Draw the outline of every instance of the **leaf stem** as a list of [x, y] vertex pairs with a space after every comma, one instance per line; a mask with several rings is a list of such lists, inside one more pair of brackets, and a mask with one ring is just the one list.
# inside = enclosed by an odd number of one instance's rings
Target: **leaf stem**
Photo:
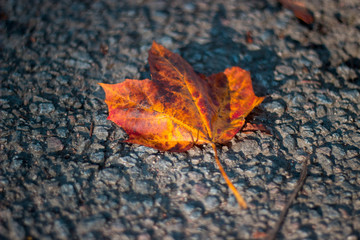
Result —
[[216, 162], [221, 173], [228, 186], [232, 191], [240, 207], [246, 209], [247, 207], [247, 205], [245, 201], [228, 177], [221, 164], [218, 157], [217, 149], [214, 143], [211, 143], [211, 145], [214, 151], [215, 157]]

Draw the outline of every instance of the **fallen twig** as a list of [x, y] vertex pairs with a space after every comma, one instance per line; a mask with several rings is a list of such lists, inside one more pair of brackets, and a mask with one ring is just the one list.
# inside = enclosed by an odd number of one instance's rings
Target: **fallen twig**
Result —
[[305, 182], [307, 175], [307, 170], [308, 160], [307, 158], [303, 164], [300, 177], [293, 192], [292, 193], [289, 198], [286, 205], [282, 211], [278, 220], [273, 229], [272, 229], [267, 236], [266, 240], [273, 240], [275, 239], [277, 234], [282, 226], [283, 223], [289, 209], [296, 197], [299, 192], [303, 186]]

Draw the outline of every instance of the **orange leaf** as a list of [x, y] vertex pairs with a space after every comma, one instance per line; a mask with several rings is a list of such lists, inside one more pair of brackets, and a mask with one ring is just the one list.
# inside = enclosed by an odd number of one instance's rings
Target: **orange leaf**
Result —
[[153, 41], [148, 57], [152, 79], [134, 80], [126, 79], [123, 83], [113, 84], [98, 83], [103, 87], [106, 94], [105, 101], [109, 109], [109, 119], [123, 128], [130, 137], [126, 142], [144, 145], [163, 151], [174, 151], [179, 152], [189, 150], [194, 144], [211, 144], [215, 152], [215, 158], [221, 172], [230, 188], [234, 193], [240, 205], [245, 208], [245, 202], [227, 177], [219, 162], [216, 150], [215, 143], [225, 143], [231, 140], [236, 133], [242, 128], [245, 122], [245, 117], [265, 98], [255, 96], [249, 72], [237, 67], [228, 68], [224, 72], [215, 74], [208, 77], [196, 74], [192, 67], [181, 57]]
[[277, 0], [286, 8], [287, 8], [293, 12], [297, 18], [301, 20], [307, 24], [311, 24], [314, 22], [314, 18], [310, 11], [307, 9], [304, 3], [296, 0]]
[[267, 234], [263, 232], [259, 232], [257, 231], [253, 233], [252, 236], [254, 239], [259, 239], [267, 237]]

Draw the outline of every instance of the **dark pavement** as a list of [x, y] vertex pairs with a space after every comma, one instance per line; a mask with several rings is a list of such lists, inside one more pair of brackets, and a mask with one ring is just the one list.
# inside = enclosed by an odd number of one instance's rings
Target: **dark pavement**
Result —
[[[292, 13], [273, 0], [235, 1], [180, 1], [100, 0], [94, 1], [0, 0], [0, 239], [248, 239], [255, 238], [272, 229], [296, 184], [304, 161], [309, 160], [308, 175], [305, 184], [288, 213], [277, 239], [360, 239], [360, 21], [360, 2], [355, 0], [324, 0], [304, 1], [316, 19], [311, 26], [301, 23]], [[186, 153], [160, 152], [146, 147], [122, 143], [127, 134], [107, 120], [107, 107], [103, 101], [105, 94], [97, 82], [118, 83], [126, 78], [141, 79], [150, 77], [146, 54], [154, 40], [184, 57], [198, 72], [208, 74], [219, 72], [230, 66], [239, 66], [251, 72], [256, 95], [269, 97], [248, 117], [252, 123], [261, 123], [271, 130], [273, 136], [258, 132], [251, 134], [240, 133], [226, 146], [218, 146], [219, 156], [228, 175], [248, 203], [250, 209], [240, 210], [234, 197], [227, 187], [218, 170], [210, 146], [195, 147]]]

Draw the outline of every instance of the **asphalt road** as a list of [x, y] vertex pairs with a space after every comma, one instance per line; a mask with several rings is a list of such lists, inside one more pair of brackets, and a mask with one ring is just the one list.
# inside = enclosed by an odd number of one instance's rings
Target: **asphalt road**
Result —
[[[0, 239], [246, 239], [259, 238], [272, 229], [296, 184], [304, 161], [309, 161], [307, 178], [304, 186], [291, 206], [277, 239], [360, 239], [360, 41], [360, 2], [355, 0], [324, 0], [304, 1], [315, 17], [313, 25], [302, 24], [293, 14], [273, 0], [235, 1], [180, 1], [100, 0], [94, 1], [0, 0]], [[263, 124], [272, 131], [272, 136], [259, 132], [251, 134], [240, 133], [225, 146], [218, 146], [220, 158], [226, 171], [249, 205], [248, 210], [240, 210], [234, 197], [227, 187], [218, 170], [210, 146], [195, 147], [186, 153], [166, 153], [141, 146], [121, 143], [127, 136], [121, 129], [107, 120], [107, 108], [104, 102], [104, 93], [97, 82], [118, 83], [126, 78], [141, 79], [150, 77], [146, 54], [154, 40], [182, 56], [193, 65], [197, 72], [208, 74], [219, 72], [230, 66], [239, 66], [251, 72], [256, 95], [269, 97], [248, 117], [250, 122]]]

